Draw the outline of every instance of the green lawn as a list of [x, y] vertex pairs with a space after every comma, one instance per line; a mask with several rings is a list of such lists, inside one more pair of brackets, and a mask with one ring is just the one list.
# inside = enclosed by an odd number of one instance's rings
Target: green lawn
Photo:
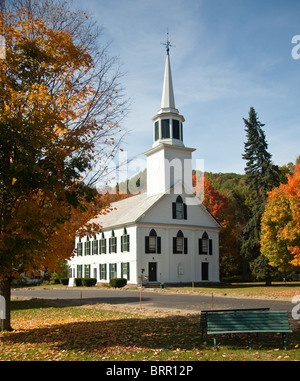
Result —
[[300, 360], [300, 332], [299, 328], [291, 334], [287, 335], [288, 350], [283, 350], [281, 342], [281, 335], [267, 335], [253, 338], [253, 348], [250, 352], [247, 348], [247, 339], [245, 334], [234, 338], [219, 337], [219, 349], [214, 352], [212, 338], [206, 344], [201, 337], [200, 330], [196, 325], [199, 321], [199, 315], [179, 316], [169, 316], [163, 315], [147, 316], [135, 313], [123, 313], [90, 307], [56, 305], [52, 303], [38, 300], [14, 300], [12, 304], [12, 325], [15, 331], [11, 332], [0, 333], [0, 360], [98, 360], [102, 361], [131, 360], [176, 360], [180, 361], [209, 360], [221, 360], [225, 361], [236, 360], [260, 360], [277, 361]]
[[167, 292], [191, 292], [197, 294], [212, 294], [224, 296], [248, 297], [269, 298], [291, 298], [295, 295], [300, 295], [300, 282], [273, 282], [272, 286], [267, 287], [263, 282], [253, 282], [249, 283], [236, 283], [225, 285], [223, 284], [211, 286], [195, 287], [171, 288], [163, 289]]

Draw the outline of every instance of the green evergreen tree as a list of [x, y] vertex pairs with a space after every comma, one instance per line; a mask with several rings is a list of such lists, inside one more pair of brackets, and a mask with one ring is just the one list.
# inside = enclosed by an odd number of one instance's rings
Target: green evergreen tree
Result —
[[[247, 140], [244, 145], [246, 151], [242, 156], [246, 161], [245, 173], [246, 175], [246, 182], [250, 190], [249, 211], [248, 222], [243, 230], [241, 252], [250, 268], [256, 273], [259, 266], [253, 266], [253, 262], [260, 256], [260, 243], [261, 217], [264, 210], [268, 192], [275, 186], [279, 186], [279, 168], [272, 163], [271, 158], [271, 154], [267, 151], [268, 147], [265, 134], [262, 128], [264, 125], [258, 119], [255, 109], [251, 106], [248, 119], [243, 118], [245, 124], [245, 128]], [[265, 267], [266, 261], [258, 261]], [[260, 273], [268, 271], [260, 269]]]

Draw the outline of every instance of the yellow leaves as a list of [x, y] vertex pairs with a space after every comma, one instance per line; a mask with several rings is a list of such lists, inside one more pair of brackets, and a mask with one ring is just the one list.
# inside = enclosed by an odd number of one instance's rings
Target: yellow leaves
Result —
[[287, 271], [290, 267], [299, 265], [300, 249], [300, 235], [299, 224], [300, 204], [299, 200], [300, 190], [300, 166], [296, 163], [295, 171], [293, 176], [288, 176], [288, 184], [282, 184], [268, 193], [268, 198], [261, 224], [262, 229], [261, 242], [262, 252], [269, 260], [273, 264], [283, 271]]

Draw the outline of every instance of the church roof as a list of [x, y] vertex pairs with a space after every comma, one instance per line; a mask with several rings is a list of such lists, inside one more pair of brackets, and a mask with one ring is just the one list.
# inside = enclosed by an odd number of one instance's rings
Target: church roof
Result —
[[110, 212], [104, 215], [100, 215], [90, 221], [90, 223], [99, 223], [103, 229], [126, 225], [127, 224], [135, 222], [164, 195], [163, 193], [147, 197], [147, 193], [143, 193], [115, 202], [111, 203], [111, 208], [114, 208]]
[[[148, 196], [146, 192], [141, 194], [136, 195], [116, 202], [111, 203], [112, 210], [106, 214], [101, 214], [88, 222], [92, 223], [96, 223], [100, 225], [102, 229], [110, 229], [131, 224], [137, 222], [144, 217], [144, 216], [165, 194], [169, 193], [170, 190], [166, 192], [154, 195]], [[218, 221], [201, 202], [195, 195], [191, 195], [189, 205], [198, 205], [203, 212], [209, 216], [216, 226], [216, 227], [221, 228], [221, 225]]]

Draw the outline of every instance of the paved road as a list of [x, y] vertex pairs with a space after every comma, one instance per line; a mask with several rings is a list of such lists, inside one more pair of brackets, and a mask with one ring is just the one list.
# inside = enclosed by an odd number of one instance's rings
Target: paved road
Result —
[[[23, 296], [46, 299], [63, 299], [67, 301], [81, 300], [82, 304], [95, 303], [124, 304], [128, 304], [136, 306], [140, 306], [140, 292], [135, 290], [129, 290], [79, 289], [74, 288], [62, 289], [39, 289], [30, 288], [26, 289], [18, 289], [12, 290], [12, 296]], [[166, 308], [182, 310], [199, 311], [212, 308], [212, 296], [182, 294], [178, 293], [163, 293], [146, 290], [142, 292], [142, 306], [147, 307]], [[213, 297], [213, 307], [217, 309], [244, 308], [268, 307], [272, 310], [286, 310], [290, 312], [295, 305], [291, 301], [260, 299], [248, 299], [225, 297]]]

